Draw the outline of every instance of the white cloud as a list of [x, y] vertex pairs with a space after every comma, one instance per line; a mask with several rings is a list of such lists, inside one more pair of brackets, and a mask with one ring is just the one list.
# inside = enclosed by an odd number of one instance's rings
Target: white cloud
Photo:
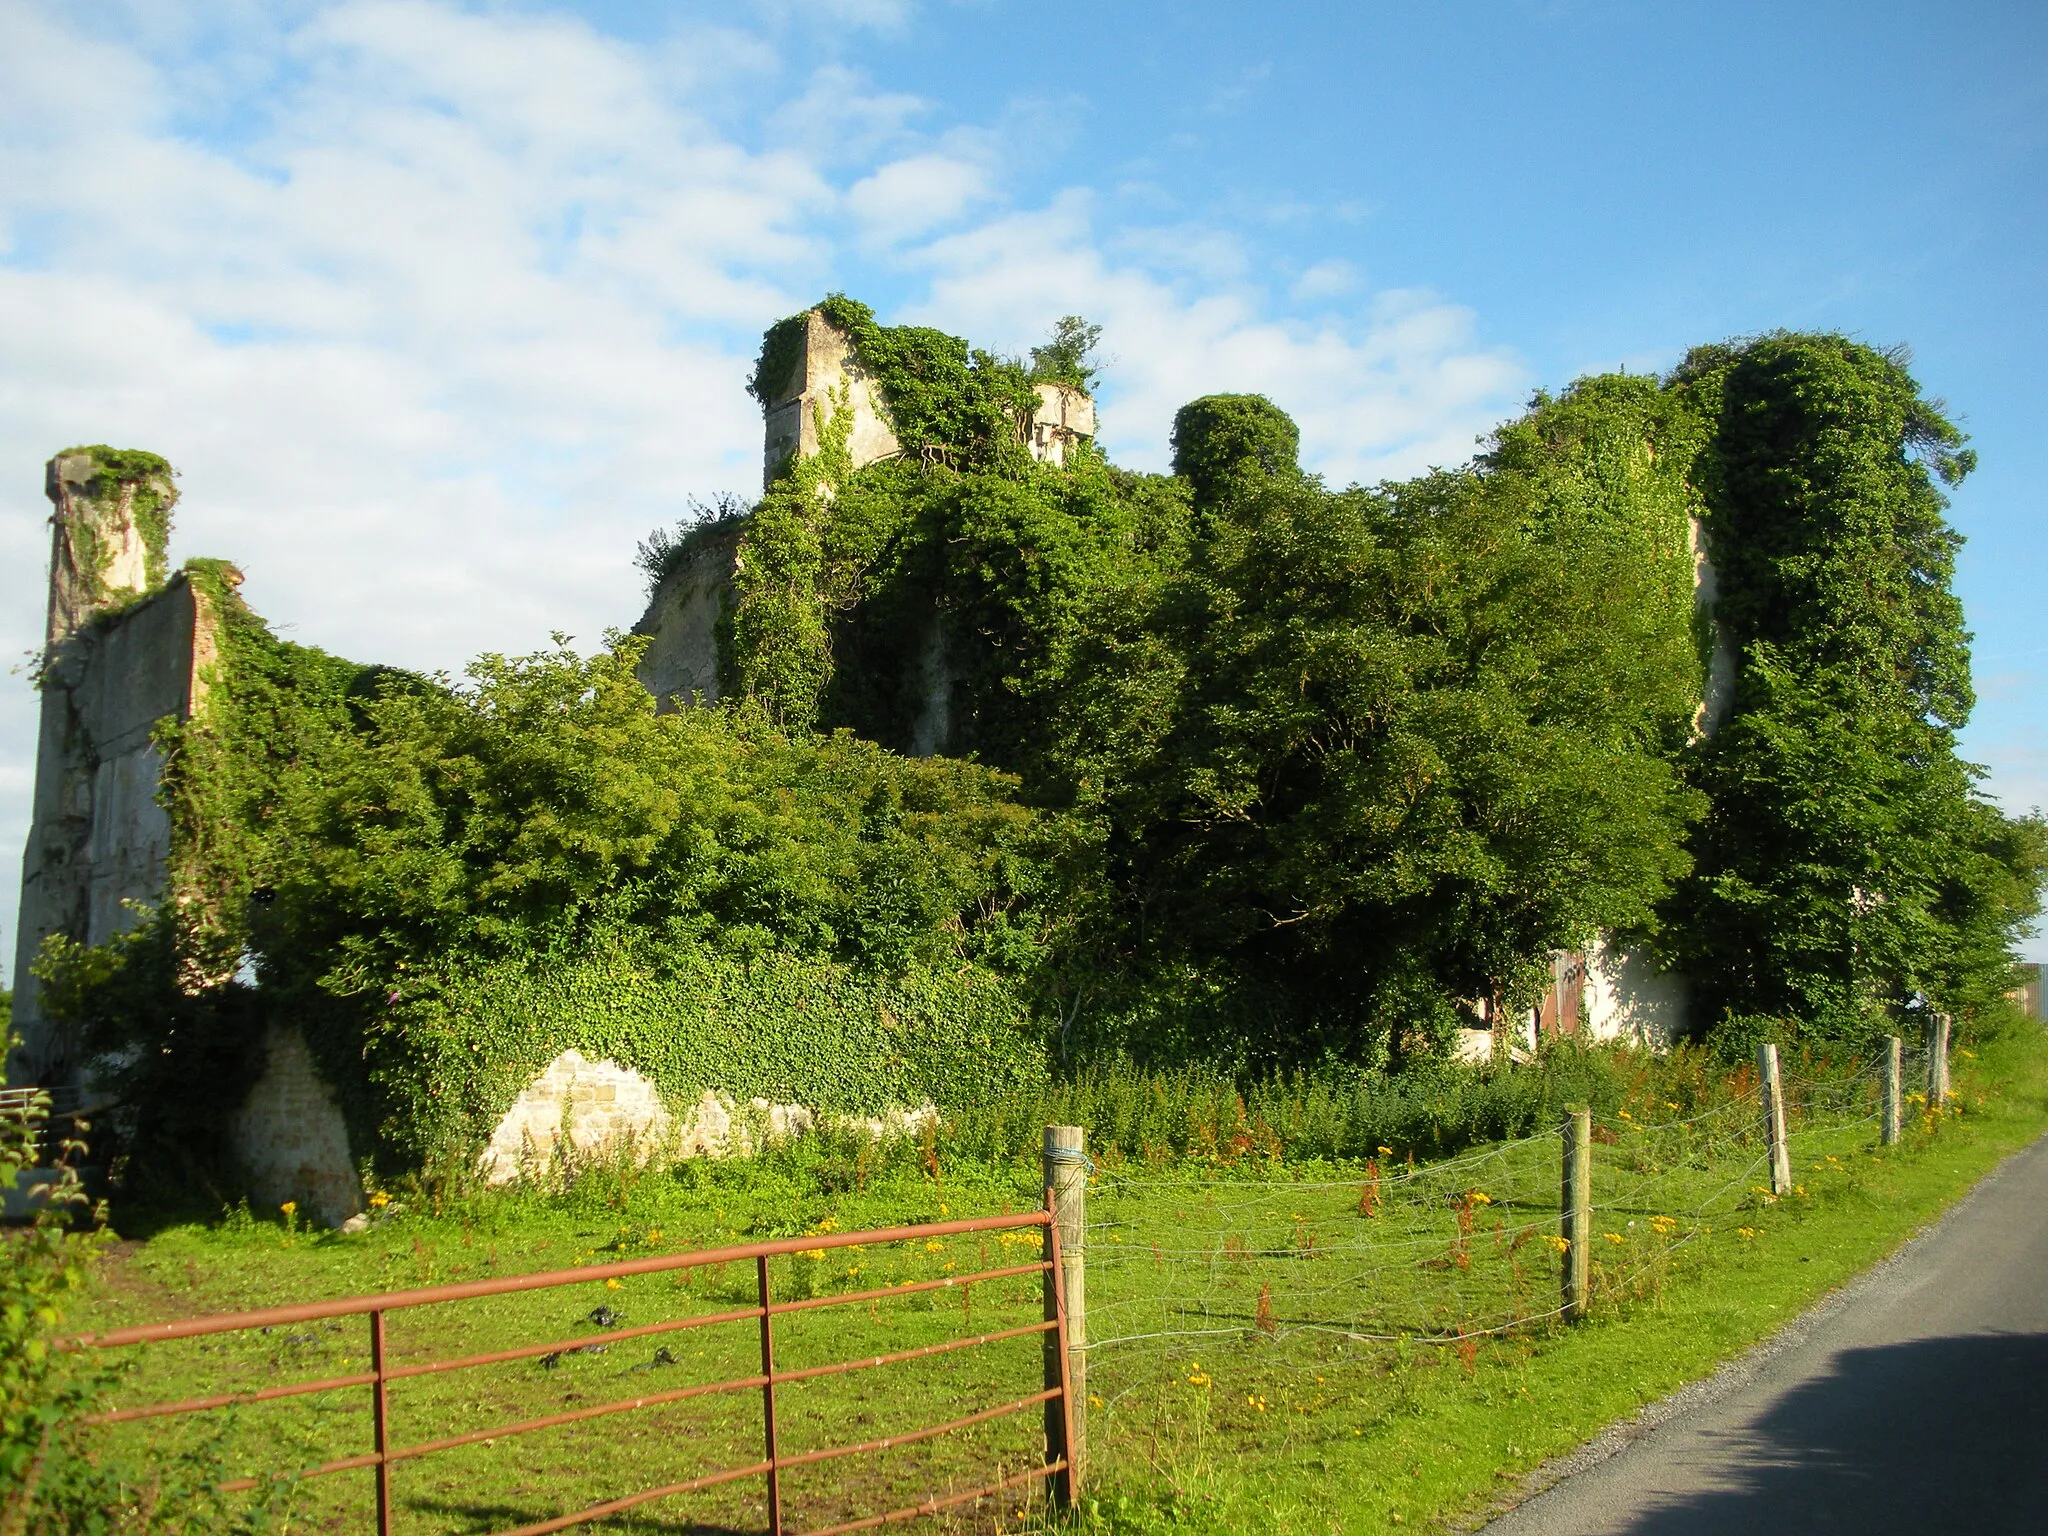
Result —
[[859, 72], [837, 64], [820, 68], [812, 76], [803, 95], [773, 111], [766, 126], [777, 142], [791, 146], [822, 165], [837, 165], [862, 163], [905, 144], [912, 139], [914, 121], [930, 112], [930, 104], [913, 94], [876, 92]]
[[1263, 392], [1291, 413], [1302, 427], [1304, 463], [1339, 483], [1374, 480], [1469, 459], [1474, 438], [1495, 423], [1528, 378], [1512, 353], [1476, 344], [1471, 312], [1424, 293], [1383, 293], [1354, 313], [1310, 322], [1272, 318], [1259, 291], [1248, 284], [1191, 288], [1172, 273], [1114, 260], [1093, 228], [1094, 198], [1074, 191], [1042, 211], [1009, 215], [968, 232], [933, 242], [924, 255], [932, 271], [931, 296], [919, 316], [1016, 351], [1046, 333], [1056, 316], [1077, 310], [1104, 327], [1104, 348], [1112, 359], [1103, 390], [1104, 443], [1122, 462], [1163, 469], [1172, 413], [1190, 398], [1218, 391]]
[[1242, 106], [1265, 85], [1272, 75], [1272, 65], [1268, 60], [1244, 68], [1228, 83], [1213, 89], [1206, 103], [1206, 109], [1212, 113], [1228, 113]]
[[868, 29], [886, 33], [900, 30], [917, 11], [915, 0], [760, 0], [759, 11], [781, 25], [812, 25], [849, 30]]
[[949, 154], [925, 154], [892, 161], [853, 185], [847, 195], [848, 205], [868, 237], [887, 244], [896, 244], [957, 220], [961, 214], [990, 195], [987, 172], [982, 166]]
[[1350, 262], [1337, 258], [1331, 258], [1315, 263], [1300, 274], [1291, 286], [1292, 296], [1298, 301], [1311, 303], [1340, 297], [1355, 291], [1360, 285], [1360, 275]]
[[[250, 601], [294, 638], [367, 660], [452, 670], [477, 651], [533, 649], [558, 628], [589, 642], [639, 613], [633, 544], [695, 493], [757, 486], [761, 420], [742, 389], [760, 327], [826, 287], [858, 287], [857, 253], [874, 249], [927, 291], [894, 317], [934, 320], [993, 347], [1019, 351], [1075, 310], [1103, 323], [1115, 364], [1105, 402], [1109, 447], [1137, 464], [1161, 466], [1172, 409], [1211, 389], [1262, 390], [1297, 414], [1310, 463], [1343, 481], [1459, 458], [1524, 379], [1514, 359], [1475, 343], [1470, 314], [1427, 295], [1379, 296], [1312, 322], [1277, 317], [1236, 236], [1208, 227], [1151, 228], [1141, 203], [1072, 191], [1033, 211], [1004, 210], [1024, 103], [996, 124], [920, 127], [931, 108], [835, 65], [723, 129], [731, 78], [781, 79], [773, 45], [741, 30], [684, 32], [642, 48], [561, 15], [404, 0], [234, 10], [149, 6], [139, 34], [50, 0], [0, 6], [0, 655], [15, 659], [40, 643], [47, 537], [40, 465], [58, 447], [101, 440], [162, 451], [184, 472], [174, 555], [225, 554], [246, 569]], [[21, 679], [0, 679], [0, 922], [10, 941], [34, 739], [35, 698]], [[842, 22], [886, 23], [902, 5], [839, 6]]]

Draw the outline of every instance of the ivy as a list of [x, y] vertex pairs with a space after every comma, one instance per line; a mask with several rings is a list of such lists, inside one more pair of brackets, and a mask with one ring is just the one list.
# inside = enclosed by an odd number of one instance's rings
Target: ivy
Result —
[[1696, 977], [1709, 1017], [1777, 1017], [1824, 1036], [1852, 1037], [1897, 1026], [1896, 1012], [1923, 997], [1962, 1012], [1992, 1005], [2012, 982], [2007, 941], [2037, 910], [2048, 835], [2039, 818], [2004, 819], [1976, 790], [1981, 771], [1959, 759], [1955, 736], [1973, 707], [1967, 635], [1952, 583], [1960, 536], [1945, 522], [1943, 487], [1957, 485], [1976, 463], [1961, 434], [1923, 394], [1900, 356], [1832, 335], [1780, 334], [1692, 353], [1671, 382], [1712, 428], [1698, 477], [1722, 593], [1717, 616], [1742, 661], [1729, 723], [1690, 755], [1689, 772], [1713, 802], [1694, 843], [1698, 869], [1674, 903], [1679, 952]]
[[[1340, 490], [1299, 469], [1296, 425], [1264, 396], [1205, 396], [1176, 416], [1174, 476], [1130, 474], [1085, 445], [1058, 468], [1032, 463], [1024, 442], [1038, 379], [1086, 383], [1095, 329], [1070, 316], [1026, 368], [832, 295], [820, 307], [876, 383], [905, 453], [854, 470], [850, 387], [810, 403], [819, 452], [788, 465], [751, 510], [724, 502], [640, 551], [655, 583], [712, 536], [736, 543], [720, 706], [659, 714], [634, 675], [640, 641], [477, 660], [459, 681], [364, 668], [272, 636], [217, 562], [186, 567], [221, 642], [203, 710], [159, 732], [173, 832], [168, 900], [144, 924], [96, 951], [54, 940], [38, 964], [47, 1000], [124, 1069], [156, 1167], [197, 1179], [268, 1018], [303, 1027], [361, 1147], [395, 1170], [474, 1147], [533, 1073], [569, 1045], [643, 1071], [680, 1104], [709, 1089], [862, 1112], [905, 1101], [980, 1102], [1094, 1057], [1207, 1062], [1235, 1072], [1394, 1065], [1441, 1053], [1471, 998], [1527, 1001], [1551, 952], [1612, 931], [1686, 968], [1712, 1017], [1796, 1016], [1810, 1032], [1850, 1037], [1920, 996], [1985, 1009], [2008, 985], [2010, 939], [2038, 908], [2048, 830], [1999, 814], [1954, 746], [1973, 699], [1943, 494], [1975, 461], [1898, 359], [1837, 337], [1780, 336], [1697, 351], [1668, 379], [1604, 375], [1534, 399], [1466, 468]], [[1720, 628], [1742, 656], [1733, 715], [1715, 736], [1696, 739], [1711, 634], [1694, 603], [1692, 531], [1699, 524], [1721, 573]], [[784, 391], [809, 323], [801, 314], [770, 329], [751, 387], [764, 405]], [[116, 481], [168, 486], [151, 463], [119, 459]]]
[[1257, 479], [1298, 471], [1299, 431], [1290, 417], [1262, 395], [1210, 395], [1189, 403], [1176, 413], [1171, 440], [1174, 473], [1188, 480], [1197, 498], [1206, 501], [1221, 498], [1233, 478], [1244, 475]]
[[765, 332], [755, 368], [746, 389], [766, 411], [787, 392], [798, 364], [802, 360], [807, 334], [809, 310], [779, 320]]
[[[965, 763], [906, 761], [848, 737], [788, 736], [753, 707], [659, 714], [634, 674], [641, 642], [625, 640], [589, 659], [564, 650], [476, 662], [462, 685], [357, 667], [274, 638], [239, 601], [225, 568], [195, 565], [189, 574], [221, 616], [221, 657], [202, 711], [160, 733], [174, 832], [169, 900], [132, 932], [95, 949], [53, 939], [37, 964], [52, 1013], [83, 1025], [91, 1050], [115, 1062], [141, 1115], [138, 1164], [183, 1190], [229, 1187], [220, 1129], [261, 1065], [252, 1049], [268, 1018], [301, 1028], [362, 1152], [394, 1171], [477, 1141], [532, 1072], [572, 1043], [613, 1056], [693, 1100], [705, 1087], [849, 1108], [974, 1092], [1043, 1065], [1025, 988], [1046, 936], [1040, 905], [1060, 834], [1017, 805], [1003, 777]], [[257, 989], [234, 978], [241, 956], [254, 957]]]
[[887, 977], [820, 960], [778, 956], [751, 958], [694, 948], [668, 950], [629, 930], [604, 935], [576, 953], [531, 960], [441, 966], [415, 977], [370, 1031], [369, 1048], [389, 1116], [380, 1141], [417, 1166], [441, 1146], [482, 1141], [530, 1080], [565, 1048], [617, 1062], [652, 1079], [669, 1105], [684, 1110], [712, 1090], [743, 1104], [754, 1098], [864, 1115], [907, 1104], [981, 1104], [1046, 1080], [1046, 1053], [1026, 999], [1013, 982], [978, 965], [938, 970], [917, 966]]

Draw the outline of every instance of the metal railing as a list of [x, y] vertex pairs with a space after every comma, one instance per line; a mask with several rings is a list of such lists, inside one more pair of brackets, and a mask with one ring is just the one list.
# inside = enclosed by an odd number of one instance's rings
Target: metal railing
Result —
[[[639, 1491], [501, 1534], [535, 1536], [606, 1518], [646, 1503], [753, 1477], [765, 1478], [769, 1532], [784, 1536], [781, 1475], [787, 1469], [914, 1444], [1043, 1405], [1046, 1449], [1042, 1463], [976, 1488], [809, 1531], [802, 1536], [828, 1536], [895, 1523], [1049, 1478], [1056, 1502], [1070, 1504], [1075, 1492], [1071, 1453], [1074, 1419], [1059, 1234], [1049, 1189], [1044, 1210], [859, 1232], [831, 1233], [531, 1274], [141, 1325], [67, 1337], [55, 1346], [69, 1351], [141, 1345], [355, 1316], [368, 1318], [371, 1370], [317, 1380], [104, 1411], [86, 1421], [102, 1424], [195, 1413], [318, 1393], [370, 1388], [372, 1450], [267, 1476], [313, 1478], [366, 1469], [375, 1471], [377, 1536], [392, 1536], [392, 1470], [400, 1463], [481, 1442], [722, 1393], [760, 1390], [763, 1455], [754, 1462]], [[752, 1320], [759, 1325], [760, 1370], [755, 1374], [667, 1390], [406, 1445], [391, 1444], [389, 1386], [394, 1381], [568, 1352], [617, 1341]], [[758, 1300], [749, 1306], [455, 1358], [396, 1365], [387, 1362], [385, 1315], [402, 1309], [746, 1261], [754, 1262]], [[1044, 1337], [1042, 1390], [950, 1421], [848, 1445], [785, 1454], [778, 1445], [775, 1392], [781, 1385], [939, 1355], [1034, 1334]], [[773, 1319], [793, 1313], [887, 1299], [1031, 1274], [1044, 1278], [1044, 1321], [883, 1354], [794, 1369], [777, 1369]], [[1046, 1255], [1028, 1263], [850, 1293], [773, 1301], [768, 1264], [773, 1256], [1028, 1227], [1045, 1229]], [[222, 1493], [257, 1489], [265, 1479], [245, 1476], [218, 1484]]]

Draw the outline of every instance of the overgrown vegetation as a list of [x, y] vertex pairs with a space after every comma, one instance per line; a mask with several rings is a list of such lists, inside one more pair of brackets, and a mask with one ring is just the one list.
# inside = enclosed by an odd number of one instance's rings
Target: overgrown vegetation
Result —
[[1693, 757], [1690, 770], [1713, 806], [1695, 838], [1697, 870], [1677, 900], [1676, 951], [1699, 981], [1711, 1016], [1725, 1013], [1790, 1017], [1816, 1033], [1856, 1036], [1917, 993], [1966, 1011], [1983, 1007], [2012, 985], [2007, 947], [2018, 923], [2033, 913], [2048, 846], [2038, 819], [2007, 819], [1975, 790], [1982, 771], [1958, 759], [1954, 742], [1974, 703], [1962, 611], [1951, 585], [1960, 536], [1944, 521], [1941, 487], [1958, 485], [1977, 460], [1938, 403], [1926, 400], [1898, 356], [1835, 337], [1776, 335], [1746, 347], [1697, 350], [1678, 370], [1671, 388], [1714, 426], [1713, 451], [1699, 479], [1711, 514], [1706, 525], [1724, 590], [1716, 616], [1741, 658], [1732, 717]]
[[[661, 716], [634, 677], [638, 641], [477, 662], [461, 682], [362, 668], [271, 637], [214, 566], [188, 568], [223, 617], [221, 660], [203, 712], [165, 735], [174, 899], [136, 932], [94, 953], [55, 940], [40, 964], [51, 1002], [121, 1060], [165, 1144], [198, 1149], [246, 1084], [262, 1017], [302, 1024], [363, 1148], [395, 1170], [462, 1154], [538, 1065], [568, 1044], [615, 1057], [689, 1099], [707, 1087], [854, 1110], [927, 1097], [965, 1114], [1045, 1079], [1106, 1084], [1125, 1061], [1257, 1106], [1263, 1083], [1312, 1084], [1331, 1146], [1379, 1135], [1437, 1092], [1435, 1070], [1457, 1026], [1528, 1003], [1555, 952], [1602, 936], [1686, 969], [1723, 1039], [1862, 1040], [1926, 999], [1969, 1020], [2010, 985], [2009, 943], [2038, 907], [2044, 829], [1992, 807], [1953, 744], [1971, 698], [1942, 492], [1972, 459], [1897, 359], [1836, 336], [1780, 335], [1695, 353], [1669, 378], [1605, 375], [1535, 399], [1469, 466], [1375, 487], [1332, 488], [1299, 467], [1295, 424], [1262, 396], [1209, 395], [1179, 413], [1173, 475], [1124, 472], [1086, 443], [1053, 468], [1026, 449], [1036, 384], [1092, 379], [1096, 328], [1069, 316], [1027, 367], [833, 297], [820, 306], [878, 388], [903, 454], [855, 468], [849, 393], [812, 401], [819, 452], [792, 463], [751, 511], [720, 501], [640, 551], [652, 583], [714, 536], [736, 547], [720, 704]], [[810, 321], [799, 315], [769, 331], [752, 388], [766, 406], [788, 394]], [[1555, 1104], [1504, 1074], [1453, 1119], [1503, 1127]], [[1733, 714], [1702, 737], [1708, 658], [1718, 635], [1738, 656]], [[1695, 525], [1720, 568], [1718, 632], [1694, 606]], [[261, 989], [233, 980], [247, 954]]]
[[[1865, 1081], [1846, 1113], [1793, 1117], [1796, 1192], [1773, 1202], [1753, 1191], [1756, 1121], [1727, 1107], [1753, 1085], [1697, 1053], [1561, 1052], [1522, 1077], [1597, 1098], [1595, 1302], [1585, 1324], [1555, 1326], [1556, 1143], [1522, 1145], [1432, 1171], [1424, 1151], [1415, 1193], [1395, 1188], [1411, 1149], [1389, 1144], [1375, 1167], [1225, 1144], [1149, 1162], [1138, 1151], [1174, 1130], [1175, 1108], [1147, 1128], [1115, 1106], [1148, 1086], [1128, 1071], [1102, 1075], [1081, 1100], [1034, 1102], [1028, 1113], [1080, 1114], [1099, 1153], [1130, 1144], [1132, 1158], [1102, 1163], [1090, 1200], [1090, 1338], [1125, 1341], [1090, 1352], [1091, 1497], [1075, 1525], [1088, 1532], [1415, 1529], [1488, 1504], [1518, 1475], [1738, 1352], [1896, 1246], [2048, 1120], [2048, 1056], [2039, 1027], [2006, 1012], [1958, 1055], [1956, 1106], [1909, 1121], [1903, 1146], [1877, 1147]], [[1013, 1210], [1037, 1201], [1036, 1153], [987, 1162], [957, 1144], [824, 1137], [747, 1164], [689, 1163], [662, 1174], [613, 1159], [558, 1182], [492, 1195], [403, 1186], [364, 1234], [309, 1234], [286, 1214], [172, 1228], [118, 1256], [121, 1277], [79, 1322], [100, 1327], [273, 1303], [282, 1290], [311, 1299], [611, 1262], [692, 1248]], [[394, 1483], [401, 1520], [504, 1526], [753, 1458], [758, 1398], [729, 1393], [402, 1462]], [[754, 1372], [760, 1343], [744, 1314], [739, 1322], [395, 1384], [395, 1413], [409, 1442]], [[739, 1267], [500, 1297], [485, 1309], [423, 1308], [390, 1314], [392, 1348], [406, 1361], [519, 1346], [749, 1305], [754, 1271]], [[944, 1421], [1036, 1388], [1040, 1353], [1032, 1338], [780, 1389], [785, 1444], [807, 1448]], [[147, 1420], [101, 1431], [95, 1449], [111, 1465], [211, 1466], [219, 1477], [360, 1451], [364, 1395], [335, 1393], [327, 1413], [290, 1399], [221, 1416], [210, 1440], [193, 1420]], [[1037, 1320], [1035, 1275], [777, 1319], [781, 1369], [905, 1350]], [[1035, 1458], [1037, 1419], [1023, 1414], [888, 1458], [861, 1458], [782, 1483], [794, 1519], [858, 1518]], [[166, 1401], [220, 1390], [223, 1380], [311, 1380], [363, 1369], [362, 1325], [341, 1323], [149, 1347], [109, 1402]], [[773, 1263], [777, 1299], [852, 1292], [1017, 1263], [1031, 1251], [973, 1237], [792, 1255]], [[366, 1517], [371, 1484], [361, 1473], [276, 1487], [294, 1528]], [[689, 1494], [641, 1517], [743, 1528], [760, 1523], [759, 1480]], [[1858, 1063], [1845, 1055], [1795, 1064], [1792, 1081], [1845, 1085]], [[1313, 1325], [1356, 1306], [1389, 1325], [1342, 1331]], [[1149, 1314], [1183, 1336], [1140, 1338], [1119, 1323]]]
[[48, 1097], [39, 1093], [23, 1104], [0, 1109], [0, 1187], [33, 1202], [27, 1223], [0, 1235], [0, 1531], [12, 1536], [25, 1531], [31, 1506], [52, 1488], [75, 1480], [77, 1426], [72, 1420], [97, 1383], [61, 1369], [49, 1345], [67, 1316], [78, 1306], [102, 1246], [103, 1231], [78, 1174], [82, 1126], [52, 1122]]

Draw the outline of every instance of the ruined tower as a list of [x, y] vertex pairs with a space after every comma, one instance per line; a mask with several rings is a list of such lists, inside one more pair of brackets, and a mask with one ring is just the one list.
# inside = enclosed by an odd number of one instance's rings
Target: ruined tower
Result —
[[163, 718], [185, 719], [204, 699], [206, 669], [216, 653], [214, 618], [183, 574], [167, 575], [168, 516], [177, 496], [170, 465], [152, 455], [95, 446], [61, 452], [46, 467], [46, 492], [53, 505], [47, 636], [40, 674], [41, 709], [34, 798], [24, 860], [15, 967], [14, 1025], [23, 1042], [9, 1066], [9, 1080], [76, 1088], [83, 1068], [72, 1041], [41, 1013], [32, 965], [45, 938], [55, 933], [95, 945], [135, 925], [143, 907], [160, 901], [167, 878], [171, 822], [156, 796], [163, 761], [152, 734]]
[[[852, 338], [822, 310], [815, 308], [783, 325], [800, 329], [789, 348], [787, 376], [758, 387], [764, 416], [763, 483], [771, 486], [792, 462], [820, 451], [820, 426], [849, 411], [846, 451], [853, 470], [903, 453], [880, 381], [863, 364]], [[728, 600], [744, 534], [744, 522], [703, 531], [657, 585], [634, 633], [649, 637], [637, 674], [663, 710], [716, 700], [723, 693], [716, 631]], [[1097, 434], [1096, 404], [1086, 391], [1069, 384], [1041, 382], [1034, 386], [1037, 402], [1029, 422], [1013, 421], [1033, 461], [1062, 468], [1077, 447]], [[941, 750], [947, 734], [941, 705], [916, 734], [920, 754]], [[943, 690], [943, 636], [934, 635], [934, 690]]]

